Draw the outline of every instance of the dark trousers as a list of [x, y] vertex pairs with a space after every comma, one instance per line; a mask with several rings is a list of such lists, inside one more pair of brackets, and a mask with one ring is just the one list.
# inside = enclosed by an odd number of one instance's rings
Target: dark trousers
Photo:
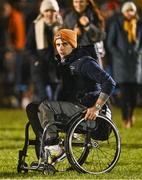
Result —
[[126, 120], [127, 121], [132, 118], [134, 112], [135, 106], [136, 108], [136, 102], [138, 90], [138, 85], [135, 83], [122, 83], [120, 84], [119, 85], [119, 86], [121, 94], [121, 106], [122, 116], [123, 120]]
[[27, 106], [27, 113], [29, 120], [36, 135], [37, 138], [40, 139], [44, 128], [46, 127], [44, 126], [48, 126], [45, 139], [45, 145], [53, 145], [58, 144], [59, 141], [58, 136], [58, 131], [56, 123], [56, 121], [61, 121], [64, 127], [73, 115], [86, 109], [87, 108], [83, 106], [78, 104], [69, 102], [53, 101], [52, 101], [45, 100], [39, 105], [32, 103]]
[[43, 127], [42, 129], [38, 116], [39, 110], [38, 111], [39, 103], [36, 103], [35, 102], [28, 104], [28, 106], [26, 108], [27, 116], [30, 123], [35, 134], [37, 139], [41, 139], [43, 131]]

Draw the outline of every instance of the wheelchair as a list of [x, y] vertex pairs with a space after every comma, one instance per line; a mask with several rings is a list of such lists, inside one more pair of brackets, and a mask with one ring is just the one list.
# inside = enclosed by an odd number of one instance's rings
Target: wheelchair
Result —
[[103, 173], [110, 172], [115, 166], [119, 159], [121, 151], [121, 142], [119, 132], [115, 124], [111, 118], [111, 111], [107, 108], [104, 114], [103, 109], [97, 117], [95, 121], [84, 120], [84, 112], [79, 112], [69, 119], [65, 125], [59, 121], [56, 122], [60, 138], [60, 145], [65, 151], [66, 157], [60, 161], [55, 163], [56, 164], [51, 164], [47, 163], [47, 159], [48, 159], [50, 155], [47, 155], [46, 160], [42, 160], [42, 152], [44, 152], [44, 136], [49, 126], [46, 126], [43, 132], [42, 138], [40, 146], [40, 150], [39, 157], [37, 154], [37, 162], [32, 162], [29, 166], [26, 160], [27, 156], [28, 148], [31, 145], [37, 146], [37, 139], [29, 139], [29, 132], [30, 122], [26, 123], [25, 134], [25, 141], [23, 149], [19, 151], [19, 156], [17, 168], [18, 173], [27, 172], [30, 170], [34, 170], [41, 171], [45, 174], [48, 174], [58, 172], [70, 171], [75, 170], [80, 173], [86, 173], [98, 175]]

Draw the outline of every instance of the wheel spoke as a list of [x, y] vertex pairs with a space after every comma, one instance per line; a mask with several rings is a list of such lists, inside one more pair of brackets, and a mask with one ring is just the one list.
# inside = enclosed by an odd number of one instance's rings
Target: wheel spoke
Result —
[[118, 160], [120, 153], [120, 139], [117, 128], [115, 127], [114, 123], [111, 122], [107, 119], [103, 117], [106, 125], [111, 127], [110, 135], [108, 135], [108, 139], [102, 140], [95, 140], [95, 138], [92, 139], [90, 134], [80, 134], [80, 140], [79, 138], [76, 142], [73, 138], [73, 133], [78, 131], [77, 130], [79, 126], [80, 129], [80, 125], [84, 120], [82, 119], [74, 123], [70, 129], [68, 136], [69, 146], [68, 150], [70, 155], [69, 156], [69, 160], [72, 165], [80, 172], [85, 172], [94, 174], [98, 174], [106, 172], [111, 170], [115, 165]]

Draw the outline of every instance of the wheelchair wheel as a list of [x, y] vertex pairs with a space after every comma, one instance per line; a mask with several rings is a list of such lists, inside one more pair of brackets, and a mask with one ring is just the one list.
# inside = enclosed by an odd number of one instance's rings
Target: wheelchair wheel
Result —
[[[104, 123], [106, 127], [109, 127], [109, 134], [105, 137], [99, 137], [96, 133], [96, 139], [93, 133], [93, 132], [88, 125], [83, 129], [81, 124], [87, 124], [87, 122], [87, 121], [82, 118], [79, 121], [78, 119], [74, 121], [67, 134], [66, 141], [66, 147], [67, 157], [70, 163], [77, 171], [82, 173], [99, 174], [107, 172], [114, 168], [119, 158], [121, 150], [121, 147], [119, 133], [114, 123], [103, 115], [99, 115], [95, 121], [98, 122], [101, 118], [101, 123]], [[80, 135], [79, 139], [74, 139], [74, 133], [79, 133]], [[103, 127], [101, 131], [104, 131]]]

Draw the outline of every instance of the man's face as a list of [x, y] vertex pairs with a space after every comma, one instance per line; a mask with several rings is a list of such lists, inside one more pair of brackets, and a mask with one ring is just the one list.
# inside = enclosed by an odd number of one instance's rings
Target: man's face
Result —
[[57, 39], [56, 42], [55, 41], [57, 51], [61, 58], [62, 59], [68, 55], [72, 52], [73, 48], [67, 41], [61, 39]]
[[52, 24], [56, 21], [57, 15], [56, 11], [51, 10], [47, 10], [43, 12], [43, 16], [46, 23], [48, 24]]
[[73, 4], [74, 8], [78, 13], [82, 13], [86, 8], [88, 3], [87, 4], [87, 0], [73, 0]]

